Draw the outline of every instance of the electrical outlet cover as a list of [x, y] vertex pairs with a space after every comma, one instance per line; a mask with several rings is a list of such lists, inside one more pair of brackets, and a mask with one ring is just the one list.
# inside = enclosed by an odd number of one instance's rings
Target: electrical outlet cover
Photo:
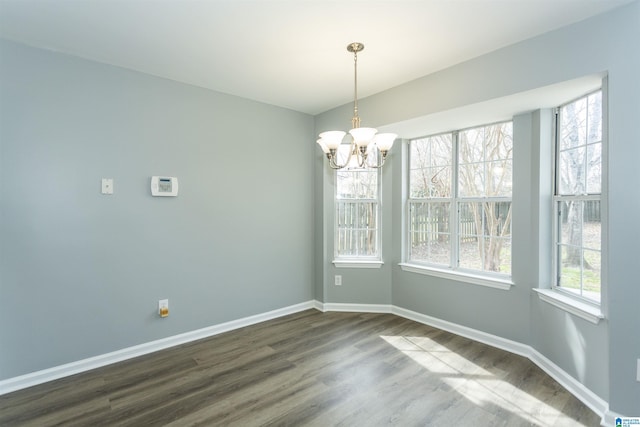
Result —
[[112, 178], [102, 178], [101, 182], [102, 186], [101, 193], [110, 195], [113, 194], [113, 187], [114, 183]]

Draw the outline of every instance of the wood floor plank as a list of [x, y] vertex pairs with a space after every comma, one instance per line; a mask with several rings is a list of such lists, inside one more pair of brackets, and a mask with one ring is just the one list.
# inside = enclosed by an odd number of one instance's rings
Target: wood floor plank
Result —
[[528, 359], [431, 327], [389, 314], [355, 313], [322, 313], [315, 310], [302, 312], [261, 323], [35, 387], [0, 396], [0, 426], [21, 426], [219, 426], [307, 425], [312, 426], [439, 426], [444, 425], [505, 426], [598, 426], [600, 420], [596, 415]]

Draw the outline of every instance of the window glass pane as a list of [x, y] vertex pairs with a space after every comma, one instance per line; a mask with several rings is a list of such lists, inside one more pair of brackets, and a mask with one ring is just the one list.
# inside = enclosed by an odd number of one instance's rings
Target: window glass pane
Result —
[[586, 144], [587, 106], [587, 102], [586, 97], [576, 101], [562, 107], [560, 111], [560, 137], [559, 146], [560, 150], [571, 148]]
[[482, 270], [482, 263], [484, 247], [479, 236], [479, 231], [483, 229], [483, 222], [484, 218], [481, 203], [460, 203], [459, 208], [458, 233], [459, 233], [459, 266], [463, 268], [470, 269]]
[[377, 203], [360, 203], [359, 206], [359, 221], [357, 225], [358, 227], [363, 228], [373, 229], [377, 228]]
[[484, 251], [485, 255], [484, 260], [484, 270], [489, 271], [510, 274], [511, 272], [511, 238], [502, 238], [494, 236], [494, 237], [485, 237], [485, 246]]
[[485, 153], [484, 160], [487, 161], [512, 158], [513, 143], [512, 134], [512, 122], [506, 122], [484, 127], [485, 132], [484, 137]]
[[338, 228], [355, 228], [357, 225], [356, 204], [352, 203], [338, 202], [337, 205], [337, 216], [336, 220]]
[[591, 143], [601, 141], [602, 139], [602, 92], [598, 92], [588, 96], [588, 138], [587, 142]]
[[596, 302], [600, 302], [601, 286], [601, 253], [598, 251], [593, 251], [585, 250], [581, 255], [583, 264], [576, 266], [571, 260], [571, 249], [561, 245], [561, 256], [560, 285], [563, 289], [592, 300]]
[[410, 179], [411, 185], [411, 192], [410, 197], [414, 198], [447, 197], [451, 196], [451, 166], [443, 166], [441, 167], [430, 167], [411, 171]]
[[357, 199], [362, 198], [375, 199], [377, 192], [377, 181], [378, 173], [376, 170], [359, 169], [355, 170], [341, 170], [337, 171], [337, 198], [342, 199]]
[[442, 197], [450, 197], [452, 188], [451, 184], [452, 138], [451, 134], [444, 134], [412, 141], [410, 144], [410, 197], [415, 198]]
[[[565, 201], [559, 202], [560, 235], [559, 238], [561, 243], [577, 248], [584, 247], [591, 249], [601, 250], [601, 233], [600, 200], [593, 200], [591, 201]], [[579, 253], [572, 254], [577, 261], [579, 258]], [[575, 264], [579, 264], [576, 260]]]
[[430, 166], [451, 166], [453, 161], [452, 156], [452, 133], [439, 135], [429, 138], [431, 146]]
[[377, 254], [376, 238], [376, 234], [375, 230], [358, 230], [359, 247], [360, 249], [358, 255], [367, 256], [373, 256]]
[[461, 234], [459, 245], [459, 267], [465, 269], [477, 270], [482, 271], [482, 265], [481, 258], [477, 255], [482, 249], [482, 245], [478, 245], [478, 240], [477, 236], [462, 236]]
[[583, 217], [582, 243], [584, 247], [590, 249], [601, 250], [601, 228], [600, 205], [600, 200], [598, 200], [584, 202]]
[[511, 202], [483, 202], [481, 203], [460, 203], [459, 218], [459, 235], [460, 267], [485, 271], [506, 273], [511, 271]]
[[576, 265], [571, 259], [574, 258], [572, 254], [576, 248], [570, 248], [561, 244], [560, 248], [561, 264], [559, 284], [563, 289], [569, 290], [573, 290], [580, 294], [581, 272], [580, 264]]
[[459, 165], [458, 174], [458, 189], [460, 197], [479, 197], [484, 195], [484, 163], [468, 163]]
[[581, 201], [567, 200], [558, 203], [559, 215], [559, 258], [560, 266], [558, 286], [598, 302], [600, 298], [601, 266], [601, 233], [600, 200]]
[[511, 202], [505, 202], [486, 202], [482, 204], [485, 218], [485, 227], [484, 234], [489, 236], [502, 237], [510, 237], [511, 233]]
[[424, 138], [411, 141], [410, 145], [410, 169], [413, 170], [428, 167], [430, 164], [430, 149], [429, 138]]
[[428, 197], [429, 191], [429, 184], [430, 178], [424, 169], [419, 169], [415, 170], [410, 170], [410, 198], [423, 198]]
[[585, 178], [586, 171], [585, 156], [585, 147], [580, 147], [559, 152], [559, 162], [558, 167], [559, 177], [559, 182], [558, 193], [564, 195], [581, 195], [586, 193]]
[[600, 302], [601, 286], [601, 252], [597, 251], [585, 250], [583, 255], [584, 257], [583, 286], [583, 296], [596, 301]]
[[560, 229], [559, 238], [561, 243], [574, 247], [576, 252], [570, 254], [572, 258], [578, 260], [579, 258], [579, 249], [582, 245], [582, 201], [567, 200], [569, 201], [565, 201], [559, 202], [559, 225]]
[[459, 160], [459, 164], [465, 164], [483, 161], [485, 157], [484, 154], [484, 128], [480, 127], [466, 130], [459, 132], [459, 148], [458, 146], [459, 154], [458, 156]]
[[458, 187], [460, 197], [473, 197], [512, 196], [512, 153], [513, 149], [512, 122], [506, 122], [467, 130], [459, 132], [459, 151]]
[[597, 194], [601, 192], [602, 170], [602, 93], [598, 92], [565, 105], [560, 110], [560, 119], [557, 187], [558, 194], [567, 195]]
[[601, 166], [602, 160], [602, 143], [597, 143], [587, 146], [587, 163], [586, 168], [587, 178], [586, 176], [587, 184], [587, 188], [586, 190], [588, 194], [597, 194], [601, 193], [602, 170]]
[[446, 202], [430, 202], [426, 203], [412, 203], [410, 206], [410, 259], [449, 266], [451, 257], [450, 226], [450, 203]]
[[340, 256], [374, 256], [378, 254], [377, 241], [377, 207], [376, 203], [369, 203], [352, 202], [348, 203], [339, 203], [337, 211], [337, 232], [336, 253]]
[[446, 234], [434, 234], [432, 240], [423, 240], [418, 243], [418, 233], [414, 233], [417, 241], [412, 241], [411, 252], [411, 259], [417, 261], [422, 261], [446, 267], [450, 266], [451, 252], [451, 248], [450, 235]]
[[350, 229], [339, 229], [338, 232], [338, 246], [337, 250], [340, 255], [347, 256], [353, 256], [357, 255], [356, 234], [354, 230]]
[[512, 160], [510, 159], [503, 160], [492, 162], [487, 165], [486, 196], [492, 197], [497, 196], [503, 196], [510, 197], [512, 194]]

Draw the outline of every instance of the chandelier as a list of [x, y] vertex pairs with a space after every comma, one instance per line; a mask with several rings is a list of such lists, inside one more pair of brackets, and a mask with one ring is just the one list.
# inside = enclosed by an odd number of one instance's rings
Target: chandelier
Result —
[[[328, 158], [330, 167], [334, 169], [341, 169], [351, 165], [352, 156], [355, 156], [355, 162], [359, 168], [380, 168], [384, 163], [389, 150], [390, 150], [397, 135], [392, 133], [383, 133], [377, 134], [377, 130], [373, 128], [360, 127], [360, 118], [358, 114], [357, 69], [357, 54], [365, 48], [362, 43], [354, 42], [347, 45], [347, 51], [354, 53], [354, 111], [352, 121], [352, 128], [349, 132], [351, 139], [348, 156], [344, 164], [338, 164], [337, 154], [346, 132], [342, 131], [328, 131], [320, 133], [317, 142]], [[379, 155], [374, 156], [374, 163], [368, 161], [370, 154], [375, 152], [376, 149]]]

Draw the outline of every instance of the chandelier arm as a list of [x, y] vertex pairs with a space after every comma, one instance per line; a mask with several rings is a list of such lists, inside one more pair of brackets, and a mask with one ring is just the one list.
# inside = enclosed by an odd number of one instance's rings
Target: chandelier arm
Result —
[[329, 157], [330, 163], [330, 167], [333, 169], [342, 169], [348, 166], [351, 159], [352, 155], [356, 152], [357, 148], [355, 145], [355, 141], [353, 139], [350, 144], [348, 157], [343, 165], [339, 165], [336, 161], [337, 157], [337, 150], [335, 150], [335, 154], [332, 154], [330, 158]]
[[387, 153], [387, 151], [380, 151], [379, 149], [379, 158], [381, 155], [381, 160], [378, 160], [376, 164], [370, 165], [372, 164], [368, 164], [366, 165], [367, 167], [376, 169], [381, 168], [384, 164], [386, 159]]
[[356, 148], [358, 150], [356, 154], [357, 154], [358, 158], [358, 164], [360, 168], [364, 168], [367, 164], [367, 157], [366, 147], [360, 147], [358, 148], [360, 149]]

